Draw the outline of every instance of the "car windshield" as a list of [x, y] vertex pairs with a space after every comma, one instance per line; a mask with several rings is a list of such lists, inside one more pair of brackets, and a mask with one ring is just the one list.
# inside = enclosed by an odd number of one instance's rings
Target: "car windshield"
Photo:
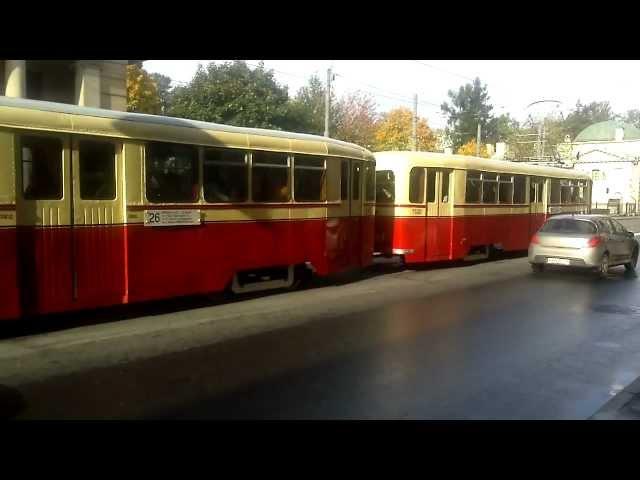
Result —
[[589, 234], [596, 233], [596, 227], [592, 222], [585, 220], [580, 220], [568, 218], [564, 218], [560, 219], [554, 219], [547, 221], [540, 232], [549, 233], [585, 234]]

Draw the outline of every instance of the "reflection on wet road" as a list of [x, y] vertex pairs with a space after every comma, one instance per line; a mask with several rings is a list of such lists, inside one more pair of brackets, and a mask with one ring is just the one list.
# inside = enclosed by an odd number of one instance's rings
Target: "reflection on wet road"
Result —
[[[484, 285], [462, 290], [452, 290], [430, 297], [391, 305], [362, 314], [345, 316], [246, 340], [225, 355], [212, 355], [207, 361], [220, 362], [230, 371], [242, 364], [286, 363], [297, 366], [222, 396], [213, 396], [170, 410], [163, 418], [276, 418], [280, 419], [333, 418], [491, 419], [586, 418], [605, 402], [617, 386], [627, 384], [640, 374], [640, 299], [637, 281], [618, 270], [603, 283], [589, 275], [555, 272], [535, 276], [528, 273], [507, 282], [488, 280]], [[216, 379], [199, 378], [205, 382]]]

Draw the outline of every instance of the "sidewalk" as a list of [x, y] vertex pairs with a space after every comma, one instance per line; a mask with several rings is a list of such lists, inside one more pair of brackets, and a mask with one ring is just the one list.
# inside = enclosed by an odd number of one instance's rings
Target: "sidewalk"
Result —
[[589, 419], [593, 420], [640, 420], [640, 378], [638, 378], [619, 393], [608, 402], [597, 412]]

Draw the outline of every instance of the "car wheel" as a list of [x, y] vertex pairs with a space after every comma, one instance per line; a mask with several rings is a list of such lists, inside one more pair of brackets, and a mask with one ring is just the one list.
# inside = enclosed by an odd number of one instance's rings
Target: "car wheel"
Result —
[[635, 272], [637, 264], [638, 258], [638, 249], [634, 249], [630, 262], [625, 264], [625, 267], [628, 272]]
[[533, 272], [536, 273], [540, 273], [544, 271], [544, 264], [540, 264], [532, 263], [531, 266]]
[[608, 253], [604, 253], [601, 260], [600, 265], [598, 268], [598, 274], [600, 278], [605, 278], [608, 276], [609, 266], [609, 255]]

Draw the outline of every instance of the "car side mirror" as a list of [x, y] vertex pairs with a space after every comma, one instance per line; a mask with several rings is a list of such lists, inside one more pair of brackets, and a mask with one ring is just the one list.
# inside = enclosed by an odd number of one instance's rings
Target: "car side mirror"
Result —
[[629, 238], [635, 238], [635, 236], [634, 232], [631, 232], [627, 231], [626, 234]]

